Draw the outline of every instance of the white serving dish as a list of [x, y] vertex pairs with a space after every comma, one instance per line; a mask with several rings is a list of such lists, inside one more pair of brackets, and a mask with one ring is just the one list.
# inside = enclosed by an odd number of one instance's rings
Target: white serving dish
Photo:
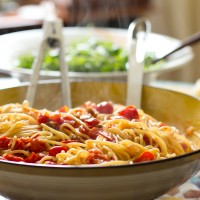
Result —
[[[30, 75], [33, 70], [18, 68], [15, 67], [15, 63], [19, 56], [25, 53], [37, 50], [39, 47], [43, 32], [42, 33], [42, 29], [37, 29], [35, 30], [21, 31], [19, 32], [11, 33], [0, 36], [0, 53], [1, 57], [0, 62], [0, 72], [12, 75], [14, 77], [20, 78], [20, 80], [25, 81], [29, 80]], [[119, 44], [126, 49], [127, 43], [127, 29], [107, 28], [66, 27], [63, 30], [65, 46], [66, 46], [73, 40], [77, 38], [88, 36], [98, 37], [105, 39], [110, 40]], [[144, 82], [148, 84], [150, 80], [156, 79], [159, 74], [161, 74], [184, 67], [188, 62], [192, 60], [193, 54], [191, 47], [186, 47], [180, 51], [176, 53], [170, 61], [166, 61], [160, 68], [144, 71]], [[147, 40], [147, 51], [151, 52], [155, 52], [156, 57], [160, 57], [178, 45], [179, 45], [180, 41], [176, 39], [167, 36], [154, 33], [151, 33]], [[90, 73], [76, 72], [70, 72], [69, 75], [71, 79], [80, 80], [82, 81], [87, 80], [126, 80], [126, 72], [112, 72], [106, 73], [94, 72]], [[41, 71], [40, 75], [41, 79], [57, 78], [61, 75], [59, 71]]]

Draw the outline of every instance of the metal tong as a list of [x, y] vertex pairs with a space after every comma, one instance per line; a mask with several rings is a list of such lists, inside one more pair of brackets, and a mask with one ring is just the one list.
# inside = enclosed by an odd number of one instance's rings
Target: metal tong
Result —
[[128, 32], [128, 45], [129, 57], [128, 61], [127, 78], [127, 91], [126, 104], [129, 105], [134, 105], [138, 108], [142, 107], [141, 106], [142, 87], [143, 83], [143, 78], [144, 62], [146, 50], [145, 46], [147, 37], [151, 30], [151, 24], [149, 20], [145, 18], [138, 18], [129, 25]]
[[33, 106], [34, 101], [36, 93], [38, 82], [38, 80], [43, 60], [44, 60], [45, 53], [46, 53], [48, 49], [57, 48], [58, 48], [59, 52], [59, 58], [61, 77], [61, 83], [62, 97], [63, 105], [68, 105], [66, 106], [71, 107], [71, 96], [69, 79], [68, 74], [68, 68], [65, 61], [65, 55], [63, 39], [62, 31], [63, 25], [62, 20], [53, 15], [50, 16], [50, 17], [43, 21], [43, 36], [37, 57], [35, 59], [32, 67], [33, 71], [32, 75], [30, 79], [30, 85], [29, 85], [26, 98], [29, 102], [30, 106]]

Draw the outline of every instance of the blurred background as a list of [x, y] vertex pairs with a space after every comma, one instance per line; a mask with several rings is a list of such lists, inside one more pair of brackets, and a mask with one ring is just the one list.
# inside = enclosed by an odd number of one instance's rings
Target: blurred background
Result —
[[[123, 28], [127, 28], [131, 21], [140, 16], [145, 16], [149, 18], [152, 24], [152, 32], [163, 34], [182, 40], [187, 37], [199, 31], [200, 27], [200, 20], [199, 22], [200, 15], [199, 10], [200, 4], [200, 0], [169, 0], [165, 1], [155, 0], [82, 0], [54, 0], [57, 14], [64, 20], [65, 26], [93, 26]], [[36, 0], [0, 0], [0, 34], [22, 30], [26, 30], [41, 27], [41, 23], [45, 16], [45, 6], [46, 1]], [[194, 82], [200, 77], [200, 57], [198, 56], [200, 53], [200, 43], [192, 46], [194, 52], [194, 59], [183, 68], [166, 74], [167, 75], [161, 75], [161, 79], [173, 80], [190, 82]]]

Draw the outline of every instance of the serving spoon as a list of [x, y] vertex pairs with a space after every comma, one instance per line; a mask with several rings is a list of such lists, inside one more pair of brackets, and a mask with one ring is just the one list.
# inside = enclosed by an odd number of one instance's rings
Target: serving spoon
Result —
[[169, 52], [159, 58], [152, 59], [151, 64], [154, 64], [162, 60], [166, 59], [171, 55], [176, 52], [182, 49], [187, 46], [192, 45], [200, 41], [200, 32], [198, 32], [194, 34], [185, 39], [175, 48]]
[[145, 18], [138, 18], [130, 24], [128, 30], [127, 43], [128, 41], [128, 49], [129, 55], [128, 59], [127, 80], [127, 88], [126, 105], [134, 105], [138, 108], [142, 107], [141, 106], [142, 87], [143, 83], [143, 76], [144, 62], [146, 50], [146, 41], [147, 37], [151, 30], [151, 24], [149, 20]]

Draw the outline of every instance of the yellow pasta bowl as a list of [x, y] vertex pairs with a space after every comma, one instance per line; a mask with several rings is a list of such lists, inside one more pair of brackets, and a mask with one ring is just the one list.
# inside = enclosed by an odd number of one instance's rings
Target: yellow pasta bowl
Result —
[[[11, 199], [107, 199], [118, 199], [145, 200], [158, 198], [166, 193], [171, 189], [184, 183], [198, 172], [200, 168], [200, 149], [182, 155], [160, 160], [130, 164], [108, 166], [86, 165], [64, 165], [34, 164], [18, 162], [13, 162], [5, 160], [0, 160], [0, 194]], [[144, 86], [142, 96], [142, 108], [144, 112], [165, 123], [176, 127], [182, 131], [192, 127], [196, 134], [187, 135], [192, 142], [193, 146], [198, 149], [200, 145], [198, 133], [200, 133], [200, 101], [194, 97], [168, 90], [148, 86]], [[72, 82], [71, 85], [73, 107], [78, 106], [89, 100], [94, 102], [111, 101], [117, 104], [125, 104], [126, 92], [126, 84], [122, 82]], [[40, 109], [44, 108], [52, 110], [55, 110], [62, 106], [60, 82], [55, 80], [48, 82], [38, 84], [37, 94], [35, 99], [34, 108]], [[26, 99], [27, 85], [6, 89], [0, 91], [0, 106], [10, 103], [21, 103]]]

